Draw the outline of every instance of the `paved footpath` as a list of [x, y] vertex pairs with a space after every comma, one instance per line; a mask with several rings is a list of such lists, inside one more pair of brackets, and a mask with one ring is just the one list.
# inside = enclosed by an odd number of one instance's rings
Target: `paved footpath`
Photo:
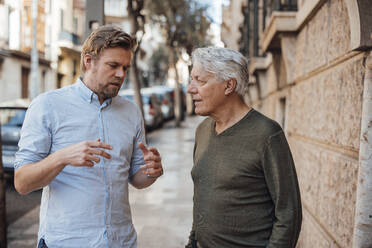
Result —
[[[187, 240], [192, 222], [192, 202], [193, 188], [190, 173], [192, 165], [192, 155], [194, 140], [194, 134], [196, 126], [203, 118], [195, 116], [191, 117], [187, 117], [186, 121], [182, 123], [182, 128], [174, 128], [174, 122], [167, 123], [162, 129], [154, 131], [148, 135], [148, 145], [156, 147], [162, 155], [164, 174], [157, 182], [147, 189], [139, 190], [130, 187], [130, 200], [134, 225], [138, 234], [138, 248], [183, 248]], [[38, 223], [39, 205], [13, 223], [8, 228], [8, 248], [35, 248]]]

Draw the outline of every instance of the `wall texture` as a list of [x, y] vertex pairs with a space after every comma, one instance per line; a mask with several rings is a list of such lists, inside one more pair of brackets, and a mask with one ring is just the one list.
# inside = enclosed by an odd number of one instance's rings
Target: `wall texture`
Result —
[[[303, 202], [303, 222], [298, 247], [307, 248], [337, 247], [342, 248], [352, 247], [358, 180], [359, 154], [365, 67], [363, 63], [368, 51], [353, 51], [351, 47], [351, 25], [348, 11], [347, 0], [324, 0], [317, 3], [304, 22], [299, 26], [296, 32], [280, 34], [281, 51], [267, 49], [272, 55], [268, 68], [252, 73], [254, 87], [250, 87], [250, 103], [260, 111], [279, 122], [281, 117], [280, 108], [281, 99], [285, 98], [285, 120], [283, 126], [290, 144], [297, 170]], [[305, 13], [300, 9], [312, 0], [301, 0], [298, 5], [298, 12]]]

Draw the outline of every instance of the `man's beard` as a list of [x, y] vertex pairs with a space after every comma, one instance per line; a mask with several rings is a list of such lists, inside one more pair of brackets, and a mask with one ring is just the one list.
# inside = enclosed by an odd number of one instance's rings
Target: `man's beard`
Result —
[[117, 88], [111, 88], [111, 90], [108, 86], [104, 88], [99, 94], [101, 97], [101, 98], [105, 99], [112, 98], [118, 95], [119, 89], [120, 88], [115, 89]]

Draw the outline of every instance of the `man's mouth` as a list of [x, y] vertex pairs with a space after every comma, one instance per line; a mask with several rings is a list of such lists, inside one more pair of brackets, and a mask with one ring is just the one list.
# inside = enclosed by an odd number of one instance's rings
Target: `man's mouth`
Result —
[[122, 85], [120, 83], [112, 82], [110, 82], [109, 85], [116, 86], [116, 87], [120, 87]]

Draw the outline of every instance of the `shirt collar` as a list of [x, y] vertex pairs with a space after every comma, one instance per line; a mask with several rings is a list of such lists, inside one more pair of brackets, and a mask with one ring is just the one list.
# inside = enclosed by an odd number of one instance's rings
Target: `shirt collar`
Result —
[[[79, 77], [76, 83], [76, 85], [78, 93], [83, 99], [89, 103], [92, 103], [92, 101], [96, 101], [99, 102], [99, 100], [97, 94], [92, 91], [91, 89], [86, 86], [81, 77]], [[104, 107], [112, 103], [112, 98], [108, 98], [103, 102], [102, 107]]]
[[93, 98], [95, 94], [98, 101], [98, 98], [96, 94], [84, 84], [81, 78], [79, 77], [76, 83], [76, 88], [78, 92], [78, 93], [83, 99], [89, 103], [91, 103], [93, 99]]

